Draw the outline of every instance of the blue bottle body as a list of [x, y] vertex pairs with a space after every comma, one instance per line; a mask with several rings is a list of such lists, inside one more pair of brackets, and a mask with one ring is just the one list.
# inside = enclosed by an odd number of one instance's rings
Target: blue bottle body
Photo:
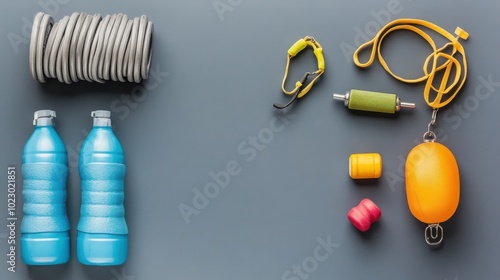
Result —
[[66, 211], [66, 199], [67, 195], [66, 186], [68, 172], [67, 157], [65, 146], [55, 130], [52, 121], [37, 124], [33, 133], [24, 146], [22, 164], [23, 184], [23, 196], [24, 200], [23, 211], [24, 215], [21, 224], [21, 258], [27, 265], [54, 265], [69, 262], [70, 252], [69, 231], [70, 227]]
[[94, 122], [94, 127], [84, 142], [80, 151], [79, 168], [82, 192], [82, 201], [78, 226], [77, 247], [77, 256], [80, 263], [87, 265], [96, 265], [100, 266], [117, 265], [125, 263], [128, 253], [128, 230], [124, 214], [124, 182], [125, 172], [124, 155], [122, 147], [112, 130], [110, 124], [102, 126]]

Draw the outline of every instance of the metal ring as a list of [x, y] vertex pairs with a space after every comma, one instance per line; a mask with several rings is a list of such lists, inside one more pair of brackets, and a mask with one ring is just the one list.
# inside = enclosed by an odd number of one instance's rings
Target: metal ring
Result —
[[118, 77], [117, 72], [118, 70], [117, 63], [119, 51], [119, 46], [120, 48], [122, 37], [123, 39], [124, 34], [128, 21], [128, 16], [126, 14], [122, 15], [122, 16], [118, 31], [117, 32], [113, 48], [111, 62], [110, 76], [113, 81], [118, 81]]
[[72, 82], [69, 71], [70, 65], [69, 67], [70, 53], [71, 41], [73, 37], [73, 33], [78, 20], [80, 16], [79, 13], [76, 12], [71, 15], [65, 30], [64, 36], [62, 40], [59, 52], [62, 53], [61, 60], [58, 59], [57, 64], [56, 73], [60, 73], [61, 78], [66, 84], [70, 84]]
[[[63, 38], [65, 29], [68, 22], [70, 18], [69, 16], [65, 16], [60, 22], [59, 20], [58, 28], [54, 37], [54, 40], [50, 55], [48, 65], [49, 63], [49, 72], [51, 77], [57, 77], [56, 70], [56, 65], [59, 52], [60, 45]], [[64, 81], [59, 80], [63, 83]]]
[[78, 33], [78, 37], [76, 49], [76, 73], [78, 80], [85, 80], [85, 77], [83, 75], [83, 66], [82, 68], [83, 53], [85, 41], [86, 36], [92, 20], [93, 16], [91, 15], [86, 14], [80, 30]]
[[142, 79], [141, 71], [142, 63], [141, 64], [142, 58], [142, 50], [144, 46], [145, 36], [146, 31], [148, 23], [148, 18], [145, 15], [141, 16], [140, 21], [138, 32], [138, 37], [135, 56], [133, 74], [133, 79], [135, 83], [140, 83]]
[[426, 131], [423, 135], [423, 142], [427, 143], [428, 142], [434, 142], [438, 139], [437, 138], [436, 134], [432, 131]]
[[33, 79], [37, 80], [38, 74], [37, 76], [36, 67], [36, 59], [37, 41], [39, 30], [40, 25], [44, 14], [40, 12], [36, 14], [36, 15], [33, 23], [31, 36], [29, 56], [29, 63], [30, 71], [32, 75]]
[[127, 79], [130, 82], [134, 82], [134, 76], [135, 58], [138, 41], [138, 37], [140, 24], [141, 21], [140, 18], [134, 18], [133, 22], [133, 26], [131, 36], [129, 42], [129, 47], [127, 51], [129, 51], [128, 56], [127, 67], [126, 71]]
[[147, 79], [149, 75], [149, 70], [151, 62], [152, 50], [152, 36], [154, 27], [152, 22], [150, 20], [147, 26], [145, 41], [143, 50], [142, 59], [142, 64], [141, 69], [142, 79]]
[[[107, 49], [109, 48], [109, 41], [112, 34], [113, 28], [115, 25], [116, 20], [118, 16], [119, 15], [112, 15], [105, 29], [103, 43], [97, 66], [97, 76], [104, 81], [107, 80], [104, 76], [104, 69]], [[109, 78], [109, 70], [108, 72], [108, 80]], [[108, 70], [109, 68], [109, 62], [108, 64]]]
[[[90, 64], [89, 70], [91, 78], [95, 81], [100, 83], [104, 83], [104, 82], [99, 75], [99, 66], [101, 57], [102, 53], [105, 43], [104, 44], [106, 32], [109, 24], [112, 24], [111, 20], [113, 16], [106, 15], [102, 22], [100, 23], [98, 31], [93, 43], [91, 51]], [[95, 44], [95, 49], [94, 47]]]
[[103, 77], [105, 80], [109, 80], [111, 75], [113, 77], [112, 70], [115, 70], [111, 66], [113, 55], [113, 51], [115, 48], [115, 44], [118, 33], [119, 30], [122, 25], [124, 14], [119, 13], [117, 16], [109, 37], [107, 44], [106, 54], [104, 58], [103, 73]]
[[123, 37], [121, 39], [119, 50], [117, 56], [117, 77], [120, 82], [124, 82], [127, 80], [125, 79], [126, 73], [126, 69], [128, 58], [128, 53], [127, 53], [131, 31], [133, 24], [133, 20], [128, 20], [127, 24], [126, 25]]
[[85, 45], [83, 49], [83, 61], [82, 59], [83, 65], [82, 63], [83, 74], [84, 78], [88, 81], [91, 82], [93, 81], [90, 76], [90, 64], [91, 52], [93, 44], [93, 38], [98, 37], [97, 34], [102, 18], [100, 14], [95, 14], [92, 18], [92, 20], [88, 29], [86, 38], [85, 39]]
[[35, 62], [36, 72], [39, 82], [45, 83], [45, 77], [43, 71], [43, 54], [46, 43], [46, 41], [54, 22], [51, 16], [45, 14], [42, 18], [38, 31], [39, 33], [37, 37], [36, 57]]
[[70, 45], [69, 58], [69, 71], [72, 82], [78, 82], [78, 78], [77, 74], [76, 65], [77, 55], [76, 57], [77, 45], [78, 39], [79, 39], [82, 28], [87, 15], [84, 13], [80, 13], [74, 29], [73, 34]]
[[64, 83], [65, 82], [63, 78], [62, 71], [62, 59], [63, 53], [62, 51], [58, 51], [56, 55], [55, 73], [57, 79], [58, 79], [60, 83]]
[[46, 42], [43, 58], [43, 66], [44, 76], [48, 78], [55, 78], [50, 75], [49, 66], [49, 59], [53, 44], [55, 36], [57, 32], [58, 28], [58, 22], [55, 22], [51, 29]]

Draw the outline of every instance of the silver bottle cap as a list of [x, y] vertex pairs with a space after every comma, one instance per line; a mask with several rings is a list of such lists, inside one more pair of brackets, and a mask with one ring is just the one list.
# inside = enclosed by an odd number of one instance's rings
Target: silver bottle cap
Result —
[[54, 121], [53, 120], [56, 116], [56, 112], [52, 110], [40, 110], [34, 112], [34, 116], [33, 125], [54, 125]]
[[111, 118], [111, 112], [106, 110], [97, 110], [91, 112], [91, 116], [94, 118], [93, 125], [94, 126], [111, 126], [111, 121], [110, 116]]

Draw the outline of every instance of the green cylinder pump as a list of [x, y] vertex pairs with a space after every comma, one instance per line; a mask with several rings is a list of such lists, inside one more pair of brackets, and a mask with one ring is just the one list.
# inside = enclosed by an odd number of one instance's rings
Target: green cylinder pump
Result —
[[353, 110], [359, 110], [364, 111], [385, 113], [394, 114], [395, 112], [399, 112], [401, 108], [414, 108], [417, 106], [413, 103], [402, 102], [399, 97], [394, 94], [368, 91], [352, 89], [344, 95], [340, 94], [333, 94], [333, 98], [336, 100], [344, 101], [344, 105]]

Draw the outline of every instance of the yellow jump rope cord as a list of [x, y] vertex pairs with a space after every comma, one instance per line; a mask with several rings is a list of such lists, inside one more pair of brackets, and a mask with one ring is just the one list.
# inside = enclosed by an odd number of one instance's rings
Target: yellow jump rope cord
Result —
[[[282, 83], [282, 90], [285, 94], [290, 95], [296, 94], [299, 89], [300, 91], [296, 98], [300, 98], [308, 93], [314, 84], [324, 72], [325, 66], [325, 61], [323, 55], [323, 50], [320, 44], [311, 37], [307, 36], [299, 40], [288, 50], [287, 61], [284, 75]], [[301, 81], [297, 81], [293, 90], [289, 91], [285, 90], [285, 85], [288, 74], [291, 59], [295, 56], [301, 51], [308, 46], [312, 47], [317, 60], [318, 66], [318, 70], [311, 73], [307, 73]], [[302, 88], [308, 75], [317, 75], [301, 90], [300, 90]]]
[[[390, 75], [399, 80], [406, 83], [418, 83], [426, 80], [424, 92], [424, 99], [429, 106], [434, 109], [438, 109], [443, 107], [450, 103], [460, 90], [466, 81], [467, 73], [467, 64], [465, 51], [458, 38], [465, 40], [470, 35], [459, 27], [456, 28], [455, 33], [457, 37], [437, 25], [427, 21], [418, 19], [398, 19], [389, 23], [380, 30], [373, 39], [363, 44], [354, 52], [353, 57], [354, 62], [358, 67], [365, 68], [369, 67], [374, 61], [376, 54], [382, 66]], [[396, 75], [390, 68], [383, 57], [381, 51], [382, 42], [385, 37], [392, 32], [399, 30], [406, 30], [414, 32], [428, 42], [433, 51], [426, 59], [423, 66], [424, 76], [414, 79], [409, 79]], [[437, 48], [433, 39], [423, 30], [418, 27], [418, 26], [427, 28], [441, 35], [450, 41], [440, 48]], [[365, 63], [359, 62], [359, 53], [370, 46], [372, 47], [369, 60]], [[438, 89], [433, 85], [434, 79], [439, 71], [443, 71], [441, 83]], [[448, 83], [454, 66], [455, 68], [455, 75], [451, 84]], [[461, 57], [461, 63], [455, 56], [458, 52]], [[444, 61], [442, 64], [438, 65], [440, 59]], [[445, 52], [449, 47], [452, 51]], [[431, 96], [436, 96], [432, 101]], [[433, 91], [435, 94], [430, 95]]]

